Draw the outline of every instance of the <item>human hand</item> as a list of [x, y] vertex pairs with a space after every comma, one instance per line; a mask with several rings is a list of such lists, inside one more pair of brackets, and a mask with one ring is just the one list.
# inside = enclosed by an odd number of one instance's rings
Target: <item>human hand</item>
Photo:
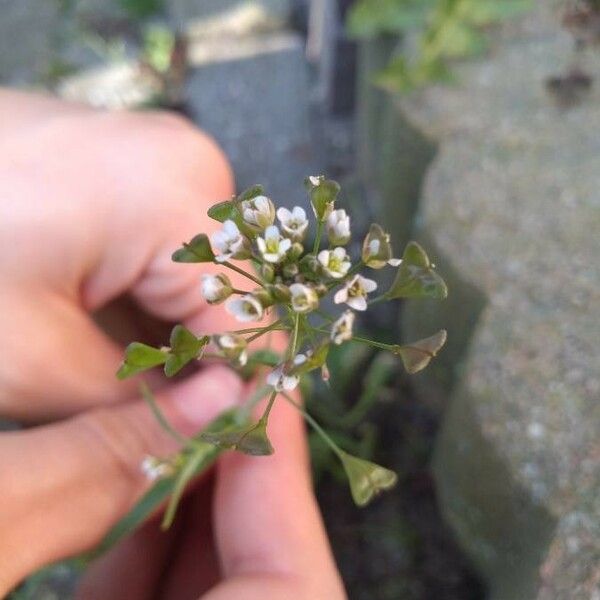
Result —
[[[113, 376], [123, 351], [101, 331], [88, 315], [126, 292], [145, 310], [160, 319], [177, 320], [199, 333], [223, 330], [226, 317], [216, 308], [207, 309], [198, 292], [198, 271], [171, 264], [170, 253], [184, 240], [211, 227], [205, 215], [207, 205], [232, 193], [231, 175], [227, 163], [213, 143], [183, 120], [169, 115], [100, 113], [43, 98], [0, 92], [0, 287], [0, 328], [3, 332], [5, 360], [0, 365], [0, 416], [39, 425], [31, 429], [0, 434], [0, 595], [6, 592], [24, 576], [43, 565], [92, 547], [141, 495], [147, 486], [138, 468], [145, 454], [162, 456], [175, 450], [136, 394], [135, 383], [118, 383]], [[301, 421], [291, 407], [281, 403], [273, 409], [269, 433], [277, 448], [275, 455], [261, 459], [232, 454], [223, 457], [216, 471], [214, 497], [206, 483], [192, 493], [180, 518], [181, 530], [163, 536], [151, 522], [93, 566], [82, 582], [80, 598], [192, 598], [209, 590], [205, 598], [344, 598], [310, 486]], [[226, 368], [213, 366], [158, 392], [160, 407], [183, 433], [193, 433], [245, 394], [239, 380]]]

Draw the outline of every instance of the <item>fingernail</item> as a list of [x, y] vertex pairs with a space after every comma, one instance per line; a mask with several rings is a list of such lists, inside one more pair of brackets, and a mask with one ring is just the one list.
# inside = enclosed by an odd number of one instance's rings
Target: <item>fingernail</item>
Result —
[[241, 401], [243, 388], [242, 381], [232, 370], [222, 366], [214, 366], [205, 369], [178, 385], [169, 394], [172, 406], [176, 409], [182, 421], [181, 425], [185, 429], [189, 428], [194, 431], [205, 425], [213, 419], [221, 412], [235, 405], [239, 405]]

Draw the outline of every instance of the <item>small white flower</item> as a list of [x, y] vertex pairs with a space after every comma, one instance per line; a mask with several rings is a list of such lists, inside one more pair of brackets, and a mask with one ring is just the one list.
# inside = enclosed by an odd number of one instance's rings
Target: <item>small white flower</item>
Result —
[[337, 246], [347, 244], [349, 241], [351, 236], [350, 225], [350, 218], [344, 209], [338, 209], [331, 212], [327, 219], [327, 230], [330, 243]]
[[275, 208], [273, 202], [267, 197], [263, 195], [259, 195], [249, 200], [241, 201], [241, 212], [245, 223], [256, 229], [262, 230], [273, 224], [275, 217]]
[[322, 176], [309, 176], [309, 180], [310, 182], [313, 186], [317, 186], [321, 183], [322, 179]]
[[276, 263], [280, 262], [291, 247], [292, 241], [289, 239], [282, 237], [277, 226], [271, 225], [265, 231], [264, 238], [258, 237], [256, 241], [259, 249], [265, 261], [272, 263]]
[[146, 456], [142, 461], [140, 468], [142, 472], [148, 480], [153, 481], [172, 475], [174, 471], [173, 465], [169, 463], [152, 456]]
[[242, 336], [235, 334], [222, 334], [214, 337], [216, 343], [226, 357], [236, 362], [236, 364], [243, 367], [247, 364], [248, 359], [247, 346], [247, 342]]
[[289, 290], [291, 295], [291, 302], [293, 310], [299, 313], [307, 313], [317, 308], [319, 301], [317, 293], [313, 288], [301, 283], [295, 283], [289, 286]]
[[284, 207], [280, 207], [277, 211], [277, 217], [280, 221], [283, 232], [294, 241], [302, 241], [306, 232], [308, 225], [308, 221], [305, 210], [299, 206], [295, 206], [291, 211]]
[[249, 242], [241, 233], [237, 225], [231, 220], [226, 220], [223, 224], [222, 229], [212, 234], [211, 238], [211, 242], [218, 252], [217, 256], [215, 257], [218, 262], [225, 262], [231, 258], [240, 259], [246, 259], [250, 257]]
[[318, 260], [326, 274], [333, 278], [338, 279], [344, 277], [352, 266], [345, 249], [342, 247], [338, 247], [333, 250], [324, 250], [320, 252], [317, 257]]
[[228, 300], [225, 306], [226, 311], [233, 316], [240, 322], [247, 322], [260, 320], [263, 317], [264, 311], [263, 307], [259, 300], [251, 294], [247, 294], [240, 297], [233, 297]]
[[346, 283], [344, 287], [337, 291], [334, 297], [334, 304], [346, 303], [353, 309], [361, 311], [365, 311], [367, 307], [366, 295], [377, 288], [377, 282], [357, 274], [351, 280]]
[[352, 339], [354, 320], [355, 322], [355, 314], [351, 311], [347, 309], [332, 325], [330, 334], [330, 338], [333, 343], [339, 345], [346, 341]]
[[[299, 382], [299, 376], [295, 375], [291, 375], [287, 373], [289, 363], [285, 363], [280, 365], [269, 374], [266, 379], [266, 384], [273, 386], [277, 392], [290, 391], [296, 388]], [[304, 354], [297, 354], [291, 362], [291, 368], [298, 366], [306, 362], [307, 358]]]
[[219, 274], [215, 275], [207, 274], [202, 275], [201, 282], [201, 289], [203, 297], [209, 304], [213, 304], [221, 302], [227, 299], [232, 294], [232, 287], [229, 278], [224, 274]]

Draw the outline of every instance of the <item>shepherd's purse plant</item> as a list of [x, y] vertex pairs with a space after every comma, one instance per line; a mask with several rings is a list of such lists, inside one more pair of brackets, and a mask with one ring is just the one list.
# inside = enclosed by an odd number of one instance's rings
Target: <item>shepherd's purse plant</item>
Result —
[[[172, 523], [179, 501], [189, 480], [210, 466], [224, 449], [259, 456], [274, 453], [268, 434], [269, 417], [275, 402], [284, 401], [293, 404], [342, 462], [355, 503], [361, 506], [396, 483], [397, 477], [393, 471], [350, 454], [340, 448], [305, 409], [290, 395], [302, 378], [314, 372], [328, 380], [327, 358], [330, 347], [353, 341], [395, 354], [410, 374], [423, 370], [447, 340], [445, 330], [406, 345], [384, 343], [359, 334], [357, 323], [361, 314], [380, 303], [405, 298], [446, 298], [447, 287], [421, 246], [413, 241], [407, 245], [401, 258], [394, 257], [389, 235], [379, 224], [372, 224], [363, 241], [361, 256], [352, 258], [347, 249], [352, 236], [350, 215], [336, 204], [341, 186], [322, 176], [310, 176], [305, 182], [315, 218], [310, 218], [302, 207], [276, 207], [260, 186], [250, 188], [238, 196], [210, 207], [208, 215], [222, 225], [211, 237], [202, 232], [174, 252], [172, 259], [179, 263], [212, 263], [222, 268], [221, 273], [201, 275], [200, 290], [209, 305], [220, 304], [241, 323], [240, 328], [210, 336], [193, 333], [181, 325], [173, 327], [168, 347], [153, 347], [136, 341], [128, 346], [118, 376], [121, 380], [162, 364], [166, 377], [172, 377], [191, 361], [223, 361], [244, 378], [257, 378], [256, 392], [240, 407], [226, 411], [191, 439], [175, 430], [159, 409], [149, 389], [144, 386], [143, 393], [160, 424], [182, 447], [173, 457], [147, 457], [140, 467], [155, 483], [138, 504], [109, 534], [99, 550], [105, 549], [141, 523], [156, 507], [170, 496], [163, 520], [164, 529]], [[264, 344], [272, 331], [288, 332], [287, 351], [280, 355]], [[392, 285], [382, 293], [369, 273], [381, 269], [395, 269]], [[229, 270], [244, 276], [247, 285], [241, 290], [230, 281]], [[257, 405], [266, 398], [265, 407], [258, 418], [254, 417]], [[334, 314], [324, 309], [326, 305], [334, 308]]]

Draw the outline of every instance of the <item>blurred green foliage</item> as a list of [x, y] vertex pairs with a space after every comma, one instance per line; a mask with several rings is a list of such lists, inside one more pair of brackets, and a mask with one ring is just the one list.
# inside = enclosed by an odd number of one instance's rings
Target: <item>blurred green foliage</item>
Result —
[[448, 82], [452, 80], [449, 61], [479, 54], [487, 48], [485, 28], [521, 14], [531, 7], [531, 0], [359, 0], [354, 6], [348, 17], [348, 28], [351, 35], [362, 40], [386, 34], [398, 35], [415, 34], [417, 39], [412, 52], [406, 48], [391, 60], [385, 69], [375, 79], [379, 85], [396, 91], [407, 92], [436, 81]]

